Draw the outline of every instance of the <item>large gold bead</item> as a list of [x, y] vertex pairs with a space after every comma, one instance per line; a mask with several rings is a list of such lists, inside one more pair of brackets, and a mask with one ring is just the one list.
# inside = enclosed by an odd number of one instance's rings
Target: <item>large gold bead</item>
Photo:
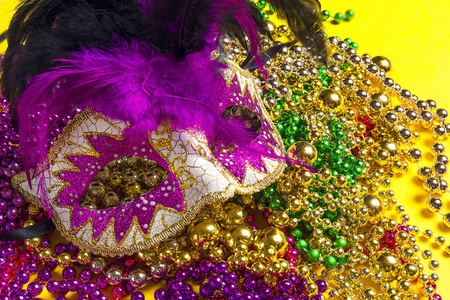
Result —
[[323, 106], [330, 109], [336, 109], [334, 110], [340, 109], [343, 105], [343, 101], [341, 96], [337, 91], [330, 89], [325, 89], [320, 93], [318, 97], [320, 101], [322, 101]]
[[369, 288], [365, 289], [362, 293], [362, 299], [366, 299], [371, 300], [376, 299], [377, 294], [373, 288]]
[[299, 141], [290, 146], [287, 152], [288, 158], [289, 158], [301, 161], [306, 163], [311, 164], [317, 159], [317, 151], [315, 147], [311, 144], [305, 141]]
[[307, 278], [309, 276], [310, 272], [309, 268], [305, 265], [300, 265], [296, 267], [295, 272], [304, 278]]
[[231, 225], [240, 224], [244, 223], [247, 216], [247, 213], [245, 209], [244, 209], [239, 205], [232, 203], [228, 203], [224, 208], [226, 215], [226, 223]]
[[366, 205], [368, 212], [367, 218], [369, 222], [375, 222], [380, 219], [382, 215], [384, 207], [383, 202], [377, 197], [373, 195], [367, 195], [364, 199], [364, 204]]
[[405, 279], [410, 279], [414, 278], [418, 276], [419, 269], [418, 268], [415, 264], [411, 263], [408, 263], [404, 264], [402, 269], [401, 276]]
[[398, 256], [394, 253], [387, 251], [381, 251], [374, 254], [371, 261], [371, 267], [373, 268], [373, 272], [381, 274], [381, 278], [386, 281], [391, 281], [397, 278], [402, 268], [401, 262]]
[[206, 218], [201, 218], [193, 221], [188, 227], [187, 232], [190, 239], [198, 248], [208, 249], [215, 244], [215, 242], [219, 239], [220, 233], [220, 228], [217, 222], [212, 219]]
[[277, 252], [274, 247], [266, 247], [261, 250], [260, 256], [263, 260], [267, 261], [271, 261], [275, 260], [277, 256]]
[[379, 142], [379, 148], [384, 150], [388, 152], [391, 158], [394, 158], [399, 152], [399, 150], [397, 144], [391, 141], [385, 141], [387, 140]]
[[266, 266], [265, 264], [260, 261], [255, 261], [251, 266], [251, 271], [257, 275], [260, 275], [264, 273]]
[[189, 253], [187, 252], [181, 252], [178, 256], [175, 262], [176, 263], [178, 267], [184, 267], [188, 265], [191, 261], [191, 257]]
[[233, 247], [241, 243], [247, 244], [251, 241], [252, 237], [252, 229], [247, 225], [243, 224], [239, 224], [232, 228], [227, 236], [227, 238], [228, 246]]
[[57, 256], [57, 262], [58, 266], [63, 267], [68, 267], [70, 265], [71, 261], [71, 256], [67, 253], [62, 253]]
[[392, 69], [392, 65], [389, 59], [383, 56], [376, 56], [372, 58], [373, 63], [386, 72], [388, 72]]
[[313, 296], [318, 293], [318, 288], [316, 284], [313, 282], [308, 282], [305, 286], [305, 293], [309, 296]]
[[84, 251], [80, 251], [77, 255], [77, 259], [79, 263], [84, 264], [89, 264], [89, 263], [91, 260], [91, 256], [89, 252]]
[[257, 236], [255, 243], [256, 247], [261, 250], [267, 247], [273, 247], [277, 253], [282, 253], [287, 249], [288, 243], [285, 235], [282, 231], [278, 229], [273, 227], [269, 227], [260, 231]]
[[332, 171], [330, 169], [326, 168], [321, 168], [318, 173], [317, 175], [319, 179], [320, 180], [325, 182], [330, 180], [332, 176]]
[[49, 248], [42, 248], [39, 252], [40, 259], [45, 262], [51, 260], [53, 255], [53, 251]]
[[373, 94], [372, 93], [371, 98], [372, 100], [379, 101], [385, 109], [386, 108], [390, 106], [391, 100], [387, 93], [382, 92], [378, 92]]

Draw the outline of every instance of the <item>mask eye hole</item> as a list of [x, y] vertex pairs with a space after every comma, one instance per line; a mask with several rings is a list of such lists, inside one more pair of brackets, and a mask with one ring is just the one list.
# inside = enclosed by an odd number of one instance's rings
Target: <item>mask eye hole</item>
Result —
[[142, 195], [146, 194], [157, 186], [168, 177], [168, 173], [159, 165], [154, 161], [135, 156], [119, 158], [109, 163], [100, 171], [96, 175], [83, 195], [80, 199], [79, 203], [83, 208], [92, 210], [112, 208], [134, 200]]
[[240, 119], [243, 123], [244, 127], [250, 132], [254, 133], [255, 139], [260, 132], [262, 127], [261, 117], [256, 113], [247, 107], [242, 105], [232, 105], [227, 107], [222, 114], [222, 118], [233, 119]]

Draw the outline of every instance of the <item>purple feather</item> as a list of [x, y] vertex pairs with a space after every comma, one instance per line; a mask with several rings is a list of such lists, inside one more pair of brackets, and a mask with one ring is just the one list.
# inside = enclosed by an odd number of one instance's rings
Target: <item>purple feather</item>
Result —
[[[166, 118], [170, 120], [174, 129], [199, 129], [204, 132], [208, 140], [225, 145], [232, 143], [244, 147], [251, 142], [252, 136], [242, 125], [240, 120], [227, 120], [220, 117], [219, 104], [221, 91], [220, 86], [223, 81], [220, 71], [227, 66], [209, 58], [212, 48], [206, 48], [202, 51], [189, 54], [183, 59], [178, 59], [172, 54], [162, 54], [140, 42], [127, 43], [121, 40], [116, 46], [108, 50], [88, 49], [75, 53], [68, 59], [59, 60], [64, 65], [34, 77], [30, 85], [20, 97], [17, 105], [19, 122], [19, 135], [26, 169], [35, 167], [40, 163], [45, 163], [47, 151], [47, 133], [55, 128], [57, 122], [47, 123], [55, 114], [61, 116], [70, 111], [75, 107], [84, 108], [90, 107], [110, 117], [132, 122], [134, 128], [145, 132], [153, 130]], [[40, 108], [36, 118], [35, 107]]]

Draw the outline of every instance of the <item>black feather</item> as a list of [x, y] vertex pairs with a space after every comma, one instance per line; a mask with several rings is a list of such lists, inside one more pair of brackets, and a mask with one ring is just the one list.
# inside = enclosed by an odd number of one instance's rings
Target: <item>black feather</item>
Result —
[[47, 71], [56, 65], [55, 59], [68, 57], [70, 53], [78, 50], [82, 47], [102, 47], [106, 46], [115, 40], [115, 35], [119, 35], [126, 40], [139, 36], [144, 26], [144, 16], [139, 4], [134, 0], [23, 0], [19, 6], [11, 21], [7, 36], [8, 40], [8, 48], [2, 63], [2, 70], [1, 83], [5, 90], [5, 95], [12, 105], [11, 111], [14, 116], [14, 104], [19, 95], [23, 92], [27, 85], [27, 81], [33, 76]]
[[320, 10], [320, 2], [316, 0], [270, 0], [269, 2], [271, 3], [278, 17], [282, 20], [286, 21], [289, 27], [297, 40], [307, 47], [311, 47], [313, 54], [321, 56], [323, 61], [326, 63], [328, 56], [328, 50], [326, 44], [326, 37], [322, 21]]

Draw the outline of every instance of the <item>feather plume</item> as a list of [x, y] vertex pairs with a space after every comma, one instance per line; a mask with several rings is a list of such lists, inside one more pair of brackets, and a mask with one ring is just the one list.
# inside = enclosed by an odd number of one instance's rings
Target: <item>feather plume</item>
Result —
[[[57, 118], [52, 123], [48, 123], [52, 116], [61, 115], [75, 107], [82, 108], [90, 107], [111, 117], [132, 122], [132, 130], [148, 131], [153, 130], [166, 118], [170, 120], [174, 129], [199, 129], [204, 132], [209, 141], [222, 145], [233, 143], [240, 147], [246, 147], [253, 139], [252, 133], [247, 131], [239, 119], [229, 120], [221, 118], [219, 109], [220, 95], [227, 91], [219, 70], [227, 66], [210, 59], [211, 48], [206, 48], [202, 51], [191, 53], [181, 60], [174, 53], [162, 53], [141, 42], [131, 42], [120, 41], [108, 50], [85, 49], [72, 55], [67, 59], [57, 60], [61, 65], [48, 72], [35, 76], [29, 86], [19, 99], [18, 104], [19, 134], [24, 166], [29, 169], [46, 162], [47, 133], [39, 128], [46, 128], [49, 133], [57, 126]], [[39, 106], [40, 117], [36, 119], [35, 110]]]
[[328, 50], [326, 44], [326, 38], [322, 22], [320, 11], [320, 2], [316, 0], [270, 0], [278, 17], [282, 20], [286, 21], [288, 25], [298, 41], [299, 41], [306, 47], [310, 47], [314, 55], [322, 56], [322, 60], [326, 65], [328, 57]]

